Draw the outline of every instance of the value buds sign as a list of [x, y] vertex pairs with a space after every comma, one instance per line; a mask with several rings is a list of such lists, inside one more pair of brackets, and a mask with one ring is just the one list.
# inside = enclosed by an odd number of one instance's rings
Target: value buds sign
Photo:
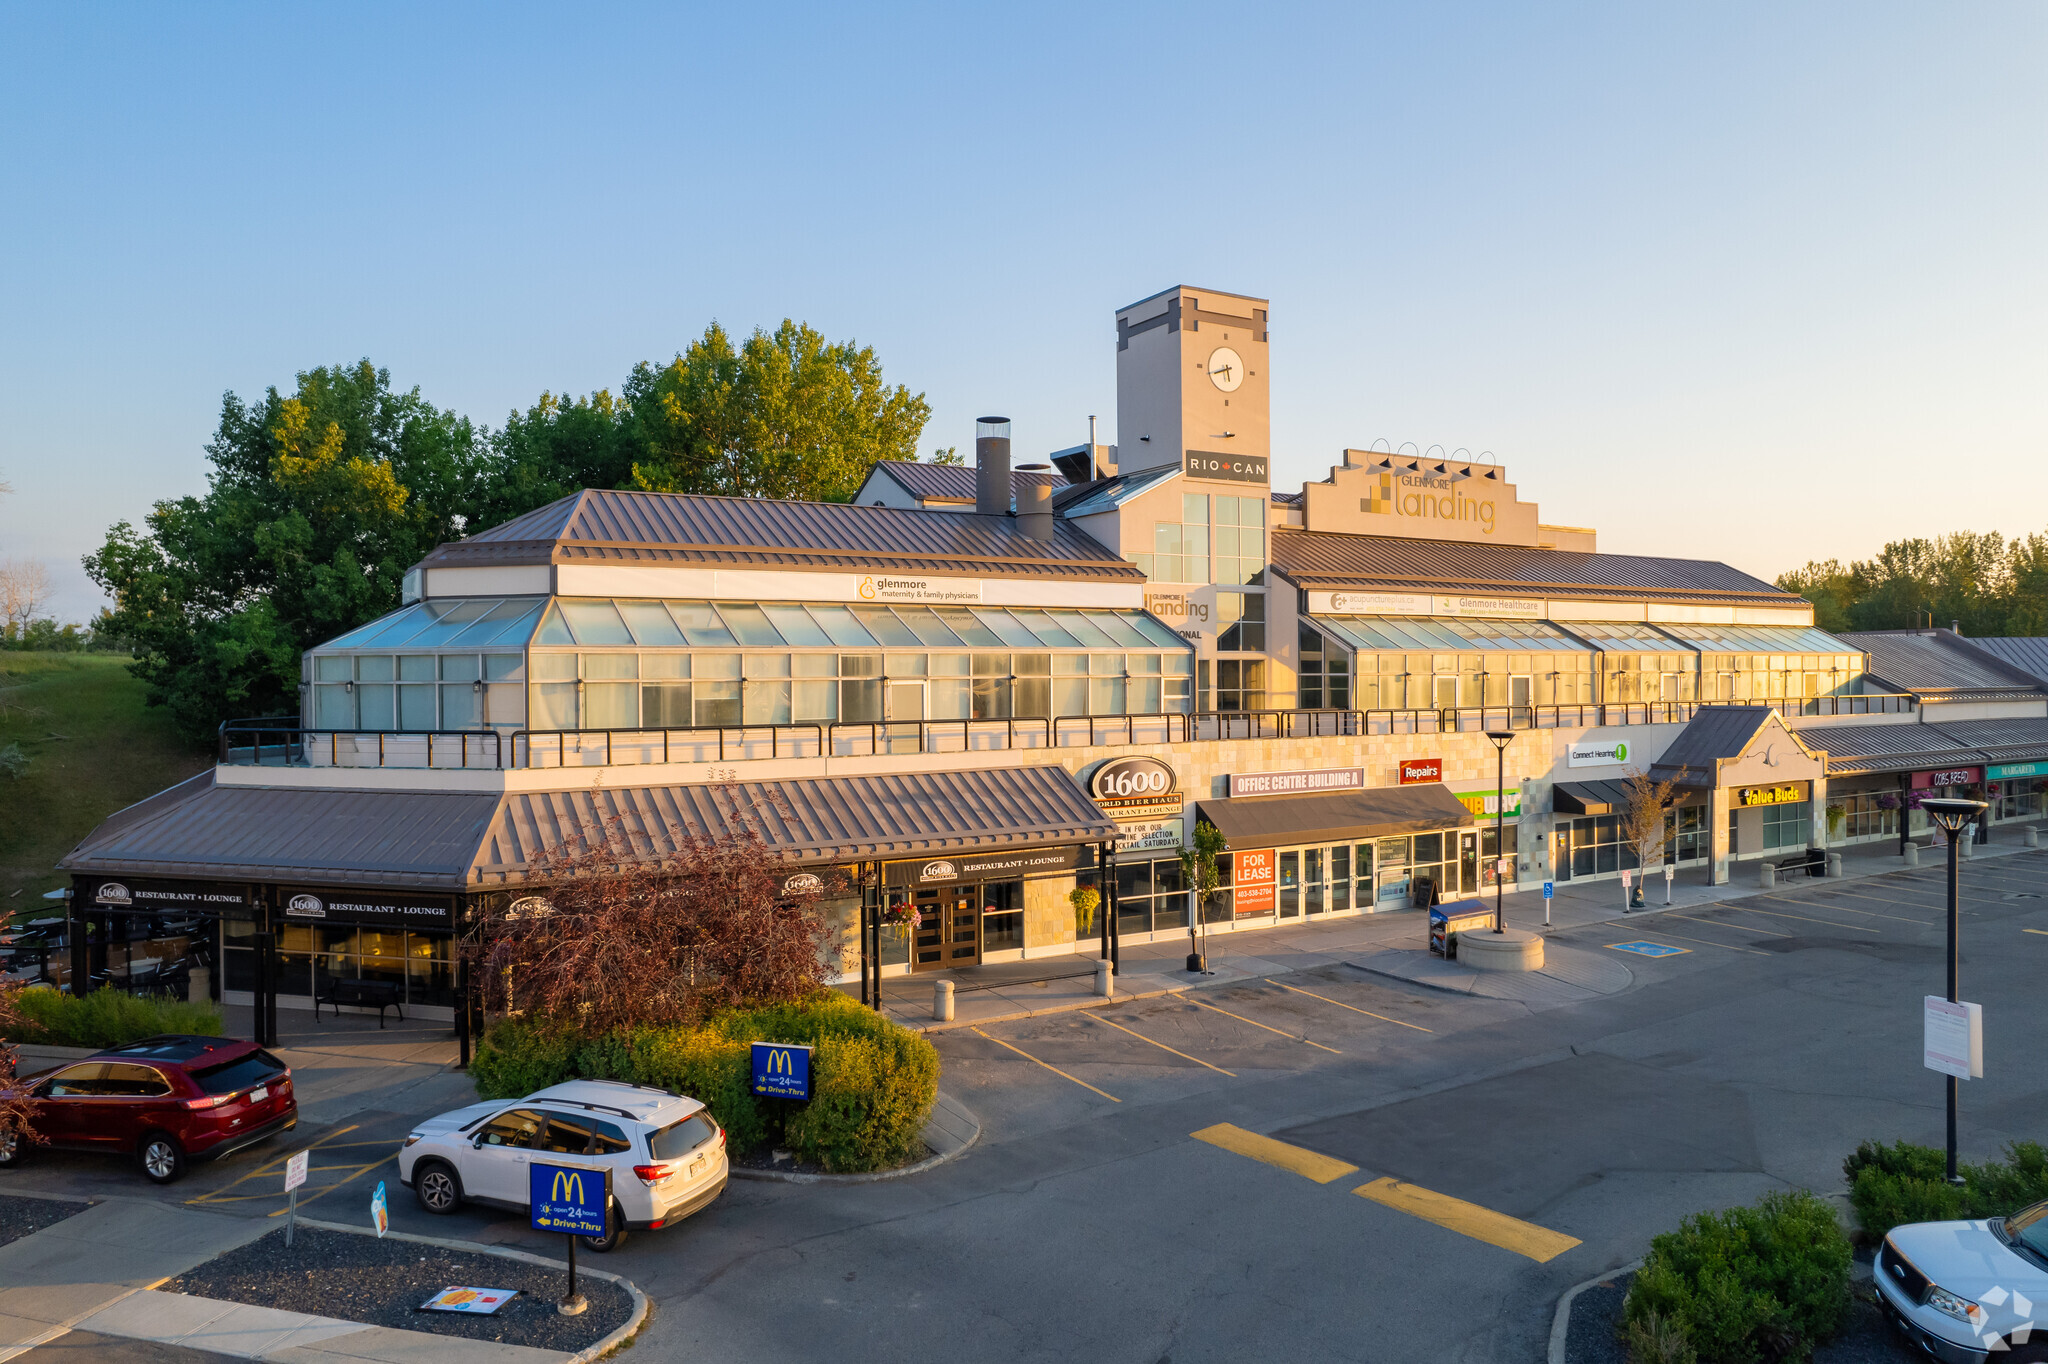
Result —
[[1953, 1002], [1937, 996], [1925, 996], [1923, 1002], [1923, 1066], [1936, 1072], [1962, 1079], [1981, 1078], [1983, 1074], [1981, 1006], [1973, 1003]]

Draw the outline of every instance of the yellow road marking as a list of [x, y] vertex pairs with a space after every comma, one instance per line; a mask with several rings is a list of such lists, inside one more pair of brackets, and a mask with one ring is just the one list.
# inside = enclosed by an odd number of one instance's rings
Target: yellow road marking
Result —
[[1880, 929], [1864, 926], [1847, 924], [1842, 922], [1780, 912], [1749, 908], [1742, 902], [1729, 902], [1724, 907], [1731, 911], [1748, 913], [1793, 920], [1798, 920], [1872, 933], [1881, 933]]
[[[324, 1197], [364, 1174], [385, 1164], [395, 1162], [398, 1152], [395, 1151], [382, 1159], [357, 1168], [354, 1173], [342, 1180], [321, 1189], [309, 1196], [302, 1197], [298, 1202], [303, 1206]], [[275, 1217], [281, 1216], [291, 1209], [287, 1207], [272, 1211], [268, 1216]]]
[[1579, 1240], [1492, 1210], [1390, 1178], [1380, 1178], [1354, 1189], [1354, 1194], [1543, 1263], [1580, 1244]]
[[1268, 982], [1285, 989], [1369, 1016], [1401, 1026], [1428, 1033], [1434, 1032], [1427, 1028], [1366, 1010], [1311, 992], [1276, 981]]
[[1197, 1006], [1217, 1012], [1284, 1037], [1336, 1054], [1343, 1054], [1338, 1050], [1282, 1030], [1190, 998], [1189, 1001]]
[[1356, 1172], [1359, 1167], [1325, 1155], [1251, 1132], [1228, 1123], [1221, 1123], [1190, 1134], [1192, 1138], [1273, 1166], [1290, 1171], [1320, 1184], [1328, 1184]]
[[1062, 1070], [1001, 1039], [990, 1036], [977, 1026], [970, 1029], [987, 1040], [994, 1042], [1048, 1070], [1112, 1101], [1120, 1104], [1121, 1100]]
[[1104, 1017], [1090, 1013], [1085, 1016], [1129, 1034], [1164, 1050], [1235, 1079], [1234, 1073], [1168, 1046]]
[[[1666, 929], [1659, 928], [1657, 931], [1665, 936], [1739, 952], [1758, 955], [1773, 955], [1757, 949], [1677, 934]], [[1683, 916], [1671, 914], [1667, 912], [1665, 918], [1679, 918], [1689, 922], [1696, 922], [1712, 926], [1725, 926]], [[1764, 932], [1765, 930], [1738, 929], [1737, 931]], [[1776, 936], [1788, 936], [1780, 934]]]
[[[239, 1198], [231, 1199], [224, 1197], [230, 1190], [256, 1178], [281, 1172], [283, 1165], [297, 1152], [293, 1151], [273, 1158], [218, 1190], [186, 1200], [187, 1205], [216, 1201], [243, 1201]], [[335, 1132], [330, 1136], [337, 1137], [358, 1129], [361, 1124], [352, 1124]], [[328, 1146], [330, 1138], [301, 1149], [309, 1150], [324, 1149]], [[385, 1142], [357, 1142], [344, 1145], [385, 1145]], [[281, 1189], [275, 1196], [284, 1197]]]
[[2048, 930], [2035, 929], [2027, 928], [2020, 931], [2027, 933], [2048, 936]]

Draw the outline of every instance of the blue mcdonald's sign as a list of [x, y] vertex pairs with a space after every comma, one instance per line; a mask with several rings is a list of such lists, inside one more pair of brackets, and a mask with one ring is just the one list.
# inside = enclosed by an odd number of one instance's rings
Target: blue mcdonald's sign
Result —
[[607, 1169], [545, 1164], [537, 1161], [530, 1163], [529, 1205], [530, 1225], [534, 1230], [579, 1236], [600, 1237], [606, 1234], [611, 1172]]
[[751, 1046], [752, 1064], [752, 1092], [760, 1096], [808, 1101], [812, 1096], [811, 1064], [813, 1047], [807, 1045], [755, 1042]]

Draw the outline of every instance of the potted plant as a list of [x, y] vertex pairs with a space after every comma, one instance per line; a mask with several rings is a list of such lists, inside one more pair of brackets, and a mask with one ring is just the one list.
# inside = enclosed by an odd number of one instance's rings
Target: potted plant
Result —
[[1824, 808], [1831, 838], [1836, 838], [1840, 836], [1842, 826], [1846, 816], [1846, 807], [1839, 803], [1831, 803]]
[[1091, 886], [1078, 886], [1067, 895], [1074, 912], [1077, 937], [1085, 938], [1092, 933], [1095, 913], [1102, 899], [1099, 890]]

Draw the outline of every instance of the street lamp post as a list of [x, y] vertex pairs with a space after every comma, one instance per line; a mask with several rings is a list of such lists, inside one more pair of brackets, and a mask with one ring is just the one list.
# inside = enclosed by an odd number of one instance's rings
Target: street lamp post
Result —
[[1496, 850], [1495, 854], [1496, 904], [1496, 920], [1494, 930], [1496, 934], [1504, 933], [1504, 884], [1501, 863], [1504, 856], [1504, 754], [1506, 746], [1514, 740], [1515, 733], [1505, 730], [1488, 730], [1486, 736], [1496, 748], [1497, 762], [1496, 802]]
[[[1964, 799], [1937, 798], [1923, 800], [1921, 808], [1948, 836], [1947, 906], [1948, 914], [1947, 999], [1950, 1004], [1959, 1003], [1959, 840], [1986, 808], [1986, 802]], [[1958, 1171], [1958, 1107], [1959, 1083], [1956, 1076], [1949, 1074], [1946, 1078], [1946, 1176], [1949, 1184], [1961, 1183]]]

